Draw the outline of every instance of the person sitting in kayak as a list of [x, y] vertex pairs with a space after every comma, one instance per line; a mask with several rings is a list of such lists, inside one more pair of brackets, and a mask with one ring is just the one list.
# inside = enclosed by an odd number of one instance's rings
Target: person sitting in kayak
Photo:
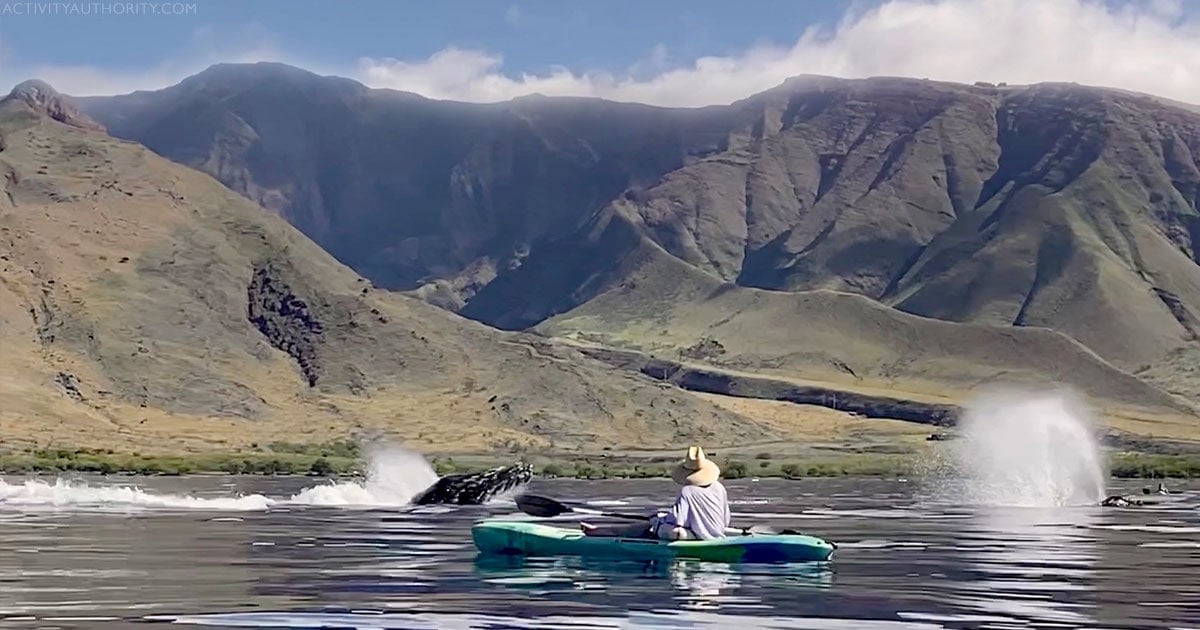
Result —
[[684, 459], [672, 471], [672, 479], [681, 487], [671, 510], [651, 517], [648, 524], [640, 524], [630, 527], [599, 527], [585, 522], [580, 524], [582, 531], [588, 536], [634, 537], [648, 537], [666, 540], [711, 539], [723, 538], [732, 518], [725, 489], [719, 480], [721, 472], [719, 467], [705, 456], [704, 451], [698, 446], [691, 446]]

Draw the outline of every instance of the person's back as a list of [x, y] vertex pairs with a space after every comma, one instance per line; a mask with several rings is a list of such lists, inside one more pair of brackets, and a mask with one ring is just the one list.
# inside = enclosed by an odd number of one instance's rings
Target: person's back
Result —
[[700, 446], [689, 447], [684, 460], [677, 465], [671, 475], [673, 480], [681, 486], [672, 509], [666, 513], [661, 512], [650, 519], [649, 523], [620, 528], [595, 526], [581, 521], [580, 526], [586, 536], [621, 536], [632, 537], [647, 536], [667, 540], [692, 539], [722, 539], [731, 520], [726, 490], [720, 482], [720, 467], [708, 460]]
[[670, 514], [670, 519], [675, 526], [682, 527], [698, 539], [717, 539], [725, 536], [725, 530], [731, 522], [731, 518], [726, 489], [718, 480], [706, 486], [689, 485], [681, 488]]

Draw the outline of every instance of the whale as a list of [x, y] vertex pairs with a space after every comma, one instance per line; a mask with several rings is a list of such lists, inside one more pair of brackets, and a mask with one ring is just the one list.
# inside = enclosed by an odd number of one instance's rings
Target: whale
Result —
[[1148, 487], [1142, 487], [1142, 497], [1138, 497], [1134, 495], [1112, 495], [1105, 498], [1100, 504], [1102, 507], [1125, 507], [1140, 506], [1156, 502], [1156, 500], [1149, 498], [1153, 495], [1165, 495], [1170, 494], [1163, 483], [1159, 483], [1157, 489], [1153, 491]]
[[457, 474], [443, 476], [413, 499], [413, 504], [422, 505], [446, 504], [453, 505], [482, 505], [501, 495], [513, 491], [530, 482], [533, 476], [532, 466], [526, 463], [518, 463], [511, 465], [497, 467], [477, 473]]

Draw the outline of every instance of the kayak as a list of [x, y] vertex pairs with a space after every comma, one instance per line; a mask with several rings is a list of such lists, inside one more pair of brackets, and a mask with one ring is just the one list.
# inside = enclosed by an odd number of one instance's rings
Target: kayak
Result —
[[806, 535], [784, 534], [773, 535], [753, 534], [713, 540], [664, 541], [652, 539], [586, 536], [580, 531], [521, 521], [483, 521], [471, 528], [474, 542], [480, 553], [537, 556], [599, 556], [654, 560], [667, 560], [682, 558], [725, 563], [781, 563], [827, 561], [834, 551], [834, 545], [822, 539]]

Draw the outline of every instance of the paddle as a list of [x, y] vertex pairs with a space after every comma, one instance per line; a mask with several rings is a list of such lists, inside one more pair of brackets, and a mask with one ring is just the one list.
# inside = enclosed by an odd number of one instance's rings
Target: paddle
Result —
[[609, 512], [583, 507], [577, 505], [573, 507], [553, 499], [536, 495], [522, 494], [515, 498], [518, 509], [527, 514], [538, 517], [548, 518], [571, 512], [597, 515], [628, 520], [645, 521], [649, 520], [651, 516]]
[[[610, 512], [579, 506], [578, 504], [572, 505], [550, 498], [536, 495], [522, 494], [514, 499], [519, 510], [532, 516], [546, 518], [554, 517], [566, 513], [582, 513], [621, 519], [643, 521], [649, 520], [649, 516], [624, 513]], [[758, 534], [765, 535], [798, 535], [802, 532], [790, 529], [779, 530], [759, 525], [755, 525], [748, 528], [740, 527], [729, 528], [742, 535]]]

